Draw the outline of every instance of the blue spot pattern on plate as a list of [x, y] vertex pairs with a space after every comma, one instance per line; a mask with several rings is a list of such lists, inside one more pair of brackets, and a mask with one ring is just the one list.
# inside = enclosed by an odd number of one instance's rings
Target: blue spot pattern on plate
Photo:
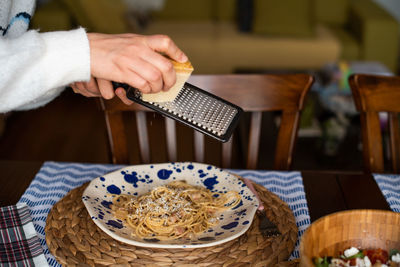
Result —
[[137, 172], [133, 171], [130, 173], [129, 173], [125, 171], [121, 171], [121, 173], [124, 177], [124, 179], [127, 183], [132, 184], [136, 189], [138, 186], [138, 182], [146, 182], [146, 179], [140, 179], [138, 176]]
[[237, 226], [238, 224], [239, 223], [235, 221], [233, 222], [232, 222], [228, 224], [222, 226], [220, 227], [226, 230], [231, 229]]
[[103, 211], [99, 211], [99, 216], [98, 214], [99, 219], [104, 219], [104, 215], [105, 215]]
[[198, 170], [199, 176], [201, 178], [203, 178], [207, 176], [208, 174], [209, 173], [205, 173], [203, 170], [199, 169], [201, 170]]
[[[239, 207], [243, 206], [243, 200], [239, 201], [241, 202], [235, 207], [231, 209], [235, 210], [239, 208]], [[242, 195], [242, 197], [243, 197], [243, 196]]]
[[241, 210], [237, 212], [233, 213], [238, 216], [242, 216], [245, 215], [245, 214], [247, 210], [248, 209], [245, 209]]
[[157, 174], [158, 178], [163, 180], [167, 180], [173, 172], [173, 171], [165, 169], [162, 169], [158, 171]]
[[110, 209], [110, 205], [113, 203], [110, 201], [103, 200], [101, 203], [102, 206], [108, 209]]
[[210, 241], [215, 240], [215, 237], [207, 236], [208, 237], [204, 237], [197, 239], [200, 241]]
[[117, 194], [117, 195], [121, 194], [121, 189], [115, 185], [113, 184], [108, 186], [107, 187], [107, 191], [111, 194]]
[[215, 177], [205, 179], [203, 182], [203, 183], [207, 189], [210, 189], [208, 190], [212, 191], [214, 190], [214, 186], [219, 183], [217, 180], [218, 177], [217, 176], [213, 176]]
[[123, 224], [120, 222], [118, 222], [114, 220], [108, 220], [108, 222], [106, 224], [115, 228], [121, 229], [122, 227], [123, 229]]

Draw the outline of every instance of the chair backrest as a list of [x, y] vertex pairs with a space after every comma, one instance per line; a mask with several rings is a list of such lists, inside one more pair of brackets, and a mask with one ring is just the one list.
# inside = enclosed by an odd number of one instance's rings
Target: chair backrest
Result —
[[[281, 120], [278, 134], [274, 162], [274, 169], [281, 170], [286, 170], [290, 168], [294, 151], [301, 111], [308, 91], [313, 82], [313, 77], [306, 74], [259, 75], [239, 74], [241, 75], [192, 75], [189, 82], [237, 105], [243, 108], [245, 112], [250, 113], [250, 126], [248, 138], [246, 168], [251, 169], [256, 169], [260, 142], [262, 113], [266, 111], [282, 111]], [[106, 100], [100, 99], [106, 120], [113, 163], [129, 163], [128, 144], [125, 134], [123, 112], [135, 112], [138, 142], [140, 151], [141, 163], [151, 163], [148, 126], [145, 113], [150, 110], [140, 105], [134, 104], [130, 106], [123, 105], [118, 99]], [[165, 118], [166, 141], [168, 160], [174, 162], [177, 158], [177, 140], [175, 126], [175, 121]], [[199, 162], [204, 162], [205, 147], [203, 134], [193, 131], [194, 161]], [[221, 167], [226, 168], [231, 167], [232, 147], [232, 139], [222, 145], [222, 160]]]
[[349, 81], [353, 95], [354, 101], [357, 109], [360, 113], [363, 148], [363, 159], [365, 172], [385, 172], [383, 147], [380, 118], [379, 117], [379, 112], [388, 112], [388, 121], [390, 152], [393, 172], [399, 173], [400, 169], [400, 142], [399, 129], [398, 112], [400, 112], [400, 77], [390, 76], [384, 76], [360, 74], [350, 76]]

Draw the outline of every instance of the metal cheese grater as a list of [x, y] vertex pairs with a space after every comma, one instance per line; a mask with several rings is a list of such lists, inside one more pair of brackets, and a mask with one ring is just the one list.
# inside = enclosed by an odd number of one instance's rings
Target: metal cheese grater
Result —
[[176, 120], [189, 126], [220, 141], [225, 142], [229, 140], [236, 126], [243, 111], [241, 108], [223, 99], [201, 89], [189, 83], [185, 83], [182, 89], [174, 101], [168, 102], [149, 102], [143, 101], [141, 92], [137, 89], [124, 84], [113, 82], [113, 88], [122, 87], [126, 90], [128, 99], [143, 105], [172, 119]]

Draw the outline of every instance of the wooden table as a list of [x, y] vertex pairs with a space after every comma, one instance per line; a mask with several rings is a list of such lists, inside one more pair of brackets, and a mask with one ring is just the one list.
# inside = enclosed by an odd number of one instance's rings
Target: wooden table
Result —
[[[376, 183], [374, 179], [370, 174], [329, 171], [301, 171], [311, 219], [313, 221], [323, 216], [337, 211], [362, 208], [390, 210], [390, 208]], [[43, 162], [2, 161], [0, 161], [0, 206], [12, 205], [16, 203], [29, 185], [31, 181], [39, 170]]]

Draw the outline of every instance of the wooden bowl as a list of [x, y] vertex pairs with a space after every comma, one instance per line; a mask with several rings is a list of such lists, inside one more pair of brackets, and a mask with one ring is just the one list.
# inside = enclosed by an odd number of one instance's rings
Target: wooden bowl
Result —
[[395, 248], [400, 249], [400, 213], [380, 210], [348, 210], [350, 211], [337, 212], [321, 218], [311, 224], [302, 237], [300, 245], [300, 267], [314, 267], [312, 260], [313, 257], [333, 256], [338, 256], [346, 249], [350, 247], [355, 247], [363, 249], [376, 248], [381, 248], [388, 251]]

